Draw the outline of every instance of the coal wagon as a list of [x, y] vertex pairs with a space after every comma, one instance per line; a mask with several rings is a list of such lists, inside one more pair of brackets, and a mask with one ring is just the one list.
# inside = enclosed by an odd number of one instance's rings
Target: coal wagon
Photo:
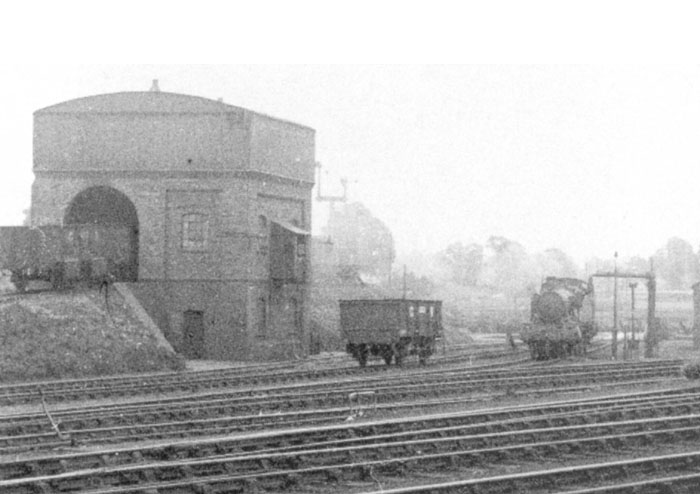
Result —
[[11, 272], [11, 280], [19, 291], [23, 291], [29, 281], [47, 281], [55, 288], [62, 288], [73, 284], [78, 281], [99, 282], [110, 276], [118, 279], [128, 270], [132, 262], [130, 248], [130, 228], [118, 225], [106, 225], [89, 224], [64, 226], [54, 225], [38, 227], [12, 226], [0, 227], [0, 269]]
[[341, 331], [347, 341], [346, 351], [359, 361], [360, 366], [365, 366], [370, 355], [382, 357], [388, 366], [393, 361], [400, 366], [408, 355], [417, 355], [421, 364], [425, 363], [428, 357], [434, 353], [436, 343], [443, 335], [441, 311], [441, 301], [430, 300], [382, 299], [380, 300], [340, 300], [340, 319]]

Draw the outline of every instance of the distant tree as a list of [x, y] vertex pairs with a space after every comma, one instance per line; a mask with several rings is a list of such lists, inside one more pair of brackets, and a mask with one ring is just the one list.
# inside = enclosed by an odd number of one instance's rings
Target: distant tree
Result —
[[457, 284], [465, 286], [473, 286], [477, 284], [482, 268], [484, 256], [484, 250], [481, 245], [474, 243], [464, 245], [460, 242], [450, 244], [445, 250], [438, 253], [438, 259], [447, 271], [449, 278]]
[[524, 253], [525, 249], [518, 242], [514, 241], [502, 236], [490, 236], [487, 242], [487, 247], [491, 249], [496, 255], [505, 255], [509, 253]]
[[501, 236], [493, 236], [488, 239], [486, 247], [493, 254], [487, 258], [484, 278], [486, 283], [513, 296], [525, 294], [538, 276], [534, 264], [523, 246], [517, 242]]
[[406, 292], [405, 294], [407, 298], [421, 299], [428, 299], [432, 297], [435, 289], [435, 283], [425, 276], [419, 276], [409, 270], [404, 277], [403, 273], [395, 273], [394, 279], [401, 280], [401, 284], [395, 283], [394, 287], [401, 286], [400, 290], [403, 291], [404, 283], [406, 288]]
[[568, 256], [565, 252], [557, 248], [549, 248], [536, 257], [544, 276], [571, 277], [575, 277], [579, 276], [578, 270], [572, 258]]
[[672, 237], [667, 242], [665, 247], [657, 251], [653, 257], [654, 267], [657, 274], [667, 285], [670, 289], [686, 289], [690, 287], [693, 282], [697, 281], [700, 270], [700, 265], [696, 256], [690, 243], [678, 237]]
[[590, 275], [601, 272], [612, 272], [614, 269], [615, 263], [613, 259], [601, 259], [596, 257], [592, 257], [587, 260], [585, 264], [585, 271]]
[[649, 260], [638, 256], [635, 256], [625, 260], [623, 265], [626, 270], [635, 273], [646, 273], [650, 271]]
[[380, 220], [373, 216], [363, 204], [357, 202], [355, 203], [345, 204], [337, 210], [332, 211], [328, 221], [327, 232], [333, 242], [336, 253], [337, 263], [341, 268], [351, 266], [358, 272], [383, 277], [388, 277], [395, 257], [395, 252], [393, 236], [388, 227]]

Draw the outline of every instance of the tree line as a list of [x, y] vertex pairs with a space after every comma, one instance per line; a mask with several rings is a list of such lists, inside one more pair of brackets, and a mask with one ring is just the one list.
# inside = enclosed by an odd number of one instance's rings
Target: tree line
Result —
[[562, 249], [553, 247], [537, 253], [530, 253], [517, 240], [495, 235], [488, 238], [484, 243], [455, 241], [436, 253], [415, 253], [403, 257], [401, 263], [395, 263], [396, 251], [391, 230], [366, 207], [360, 203], [347, 203], [331, 213], [325, 233], [333, 240], [336, 263], [344, 269], [371, 275], [398, 286], [398, 278], [403, 278], [403, 262], [407, 267], [406, 280], [414, 292], [426, 294], [433, 286], [447, 284], [460, 287], [482, 288], [505, 293], [514, 297], [528, 296], [537, 290], [546, 276], [585, 278], [596, 272], [613, 270], [616, 264], [619, 270], [641, 273], [654, 271], [660, 288], [671, 290], [689, 290], [692, 284], [700, 281], [700, 253], [696, 253], [689, 241], [673, 236], [648, 259], [637, 256], [603, 259], [591, 257], [582, 266]]
[[696, 253], [689, 242], [678, 237], [672, 237], [648, 259], [637, 256], [617, 259], [602, 259], [593, 257], [587, 260], [583, 266], [579, 265], [564, 250], [552, 248], [530, 255], [519, 242], [500, 236], [491, 236], [485, 244], [454, 242], [435, 255], [437, 271], [433, 275], [461, 286], [500, 288], [504, 292], [517, 296], [534, 291], [544, 277], [551, 276], [585, 278], [596, 272], [617, 270], [639, 273], [654, 272], [661, 288], [672, 290], [689, 290], [694, 283], [700, 281], [700, 253]]

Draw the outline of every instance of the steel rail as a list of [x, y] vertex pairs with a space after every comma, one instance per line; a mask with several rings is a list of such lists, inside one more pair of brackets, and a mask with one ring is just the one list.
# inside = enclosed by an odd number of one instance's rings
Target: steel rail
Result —
[[[336, 407], [340, 405], [347, 405], [348, 394], [357, 388], [342, 389], [325, 390], [321, 393], [306, 392], [268, 394], [264, 397], [245, 395], [230, 399], [230, 406], [234, 407], [241, 413], [252, 413], [264, 410], [277, 410], [281, 408], [288, 410], [313, 407]], [[371, 388], [361, 388], [371, 390], [375, 395], [376, 403], [392, 403], [403, 399], [426, 395], [442, 397], [447, 393], [456, 394], [463, 394], [469, 391], [481, 391], [495, 388], [494, 382], [448, 381], [439, 385], [419, 384], [413, 384], [402, 386], [386, 386]], [[626, 376], [617, 374], [604, 373], [595, 375], [587, 374], [583, 378], [580, 374], [574, 375], [574, 382], [590, 382], [592, 376], [596, 378], [593, 382], [599, 382], [603, 378], [608, 378], [618, 382], [625, 380]], [[536, 384], [543, 384], [526, 377], [518, 380], [522, 388], [531, 388]], [[570, 384], [570, 376], [562, 376], [557, 375], [549, 377], [555, 379], [554, 384]], [[13, 435], [0, 437], [0, 443], [7, 444], [12, 441]], [[35, 437], [52, 437], [52, 434], [38, 433]], [[72, 432], [64, 424], [63, 432]], [[553, 381], [548, 381], [545, 386], [553, 386]], [[25, 440], [33, 435], [24, 436]], [[636, 372], [635, 379], [640, 375]], [[499, 381], [499, 386], [504, 384]]]
[[[354, 367], [303, 369], [294, 368], [282, 371], [275, 369], [258, 372], [259, 367], [255, 366], [255, 371], [245, 368], [233, 367], [213, 370], [174, 372], [92, 378], [45, 381], [0, 385], [0, 398], [15, 398], [25, 394], [35, 395], [40, 388], [46, 393], [57, 392], [98, 392], [110, 387], [125, 386], [133, 386], [149, 387], [179, 383], [201, 384], [212, 381], [235, 382], [258, 384], [269, 382], [290, 381], [346, 374], [361, 375], [382, 372], [396, 368], [383, 365], [362, 368]], [[647, 365], [676, 363], [680, 366], [680, 361], [660, 360], [624, 365]], [[415, 366], [408, 369], [422, 372], [431, 372], [430, 368]], [[519, 359], [518, 363], [530, 362], [530, 359]], [[609, 363], [606, 365], [621, 365], [618, 363]], [[462, 367], [467, 371], [472, 366]]]
[[[126, 396], [157, 392], [189, 391], [194, 390], [270, 384], [290, 383], [327, 377], [350, 376], [358, 377], [394, 371], [395, 367], [378, 365], [361, 368], [356, 366], [348, 367], [305, 369], [296, 369], [284, 371], [252, 372], [239, 371], [235, 368], [229, 368], [205, 371], [191, 371], [179, 373], [148, 374], [136, 376], [95, 378], [78, 380], [63, 380], [16, 384], [0, 386], [0, 405], [15, 405], [39, 401], [41, 394], [59, 401], [88, 398], [92, 399], [111, 396]], [[419, 373], [425, 368], [417, 366], [409, 366], [401, 372], [409, 372], [415, 368]], [[514, 363], [523, 363], [528, 361], [522, 358]], [[492, 363], [483, 367], [493, 367]]]
[[[467, 450], [463, 449], [461, 439], [439, 441], [449, 445], [440, 452], [418, 453], [403, 443], [391, 444], [389, 451], [380, 451], [377, 445], [365, 448], [365, 456], [360, 458], [360, 449], [332, 449], [265, 455], [253, 455], [241, 457], [226, 457], [97, 468], [46, 476], [0, 481], [0, 490], [7, 494], [25, 494], [47, 486], [57, 492], [83, 491], [95, 482], [106, 487], [88, 491], [92, 493], [113, 493], [142, 492], [147, 489], [154, 489], [157, 493], [181, 492], [182, 486], [205, 485], [211, 488], [224, 482], [228, 488], [245, 488], [252, 479], [265, 489], [279, 489], [290, 484], [313, 481], [320, 476], [325, 479], [348, 480], [364, 476], [369, 469], [380, 475], [402, 475], [409, 469], [416, 472], [424, 468], [484, 465], [503, 460], [540, 459], [553, 455], [607, 451], [633, 444], [646, 446], [666, 441], [694, 440], [700, 437], [700, 423], [692, 426], [570, 439], [527, 443]], [[514, 478], [525, 479], [532, 478], [532, 473], [519, 476], [510, 476], [508, 487]], [[694, 453], [693, 467], [700, 465], [700, 453]], [[518, 488], [523, 489], [522, 483], [518, 483]], [[404, 452], [407, 456], [396, 457]], [[688, 469], [687, 461], [682, 465]]]
[[[177, 437], [182, 437], [188, 434], [201, 436], [244, 431], [276, 426], [281, 427], [289, 423], [289, 419], [298, 420], [299, 416], [270, 413], [253, 412], [246, 416], [206, 418], [164, 422], [158, 421], [148, 424], [139, 423], [128, 425], [105, 426], [97, 428], [70, 429], [66, 426], [62, 426], [62, 432], [69, 435], [70, 440], [57, 438], [55, 433], [49, 432], [21, 435], [12, 435], [0, 437], [0, 454], [5, 454], [33, 449], [42, 449], [91, 443], [101, 443]], [[331, 423], [348, 416], [349, 408], [335, 408], [309, 411], [303, 418], [305, 423]], [[446, 403], [445, 398], [433, 401], [429, 400], [421, 403], [403, 402], [396, 403], [389, 400], [387, 404], [378, 404], [379, 412], [399, 408], [423, 409]]]
[[[661, 487], [660, 492], [673, 493], [673, 485], [686, 484], [700, 478], [700, 474], [694, 472], [684, 475], [667, 475], [671, 471], [686, 471], [700, 469], [700, 452], [691, 452], [593, 464], [583, 465], [476, 479], [454, 481], [435, 484], [401, 487], [368, 492], [365, 494], [448, 494], [452, 493], [485, 494], [497, 493], [503, 494], [528, 492], [534, 494], [541, 492], [564, 494], [597, 494], [611, 492], [634, 492], [638, 494], [646, 491], [628, 491], [628, 485], [634, 485]], [[620, 479], [636, 478], [641, 475], [654, 475], [658, 478], [632, 483], [619, 483]], [[589, 488], [560, 490], [568, 486], [580, 486], [592, 483], [599, 484]], [[698, 486], [691, 483], [690, 487]], [[601, 483], [608, 484], [601, 487]]]
[[0, 462], [0, 478], [10, 478], [32, 469], [54, 472], [67, 469], [69, 464], [89, 465], [116, 464], [120, 458], [127, 459], [138, 453], [139, 459], [161, 459], [171, 456], [181, 457], [185, 452], [197, 450], [197, 456], [213, 454], [243, 454], [273, 452], [291, 452], [309, 448], [332, 448], [388, 442], [396, 442], [406, 438], [417, 438], [427, 436], [439, 439], [458, 431], [462, 435], [514, 434], [518, 431], [555, 431], [568, 427], [572, 431], [587, 427], [601, 427], [611, 424], [639, 423], [646, 419], [650, 425], [662, 420], [681, 420], [682, 416], [697, 419], [699, 415], [689, 415], [690, 411], [700, 413], [700, 401], [697, 396], [677, 402], [668, 401], [668, 397], [660, 396], [618, 403], [609, 401], [598, 403], [580, 403], [580, 408], [573, 409], [564, 402], [544, 415], [541, 408], [532, 408], [533, 416], [522, 413], [515, 417], [506, 415], [495, 420], [489, 413], [485, 416], [476, 414], [446, 415], [426, 418], [324, 427], [316, 429], [298, 429], [273, 433], [261, 433], [230, 438], [218, 438], [161, 444], [157, 446], [119, 448], [91, 453], [59, 454], [13, 461]]
[[[284, 386], [244, 388], [235, 390], [203, 393], [187, 397], [170, 397], [147, 401], [142, 400], [136, 402], [75, 408], [53, 409], [52, 413], [56, 416], [74, 416], [77, 412], [84, 416], [89, 413], [97, 415], [117, 411], [122, 415], [133, 409], [141, 413], [159, 408], [167, 408], [175, 413], [179, 406], [188, 406], [187, 403], [193, 403], [200, 407], [205, 403], [219, 404], [226, 403], [226, 398], [275, 393], [286, 390], [312, 390], [332, 386], [337, 389], [342, 386], [349, 387], [364, 385], [362, 389], [369, 389], [369, 385], [373, 383], [389, 384], [393, 386], [436, 382], [453, 382], [457, 379], [470, 377], [475, 378], [483, 377], [499, 383], [507, 382], [507, 377], [525, 375], [530, 379], [555, 375], [559, 377], [564, 375], [579, 374], [583, 371], [588, 375], [594, 376], [600, 373], [599, 369], [611, 370], [603, 365], [593, 367], [577, 367], [570, 369], [556, 369], [545, 372], [538, 370], [521, 370], [517, 372], [497, 372], [483, 371], [469, 372], [464, 374], [448, 372], [447, 373], [394, 376], [394, 379], [376, 379], [329, 381]], [[10, 422], [13, 426], [33, 420], [44, 423], [44, 414], [39, 412], [0, 416], [0, 429]], [[630, 372], [640, 369], [640, 367], [616, 367], [612, 370]], [[676, 367], [665, 367], [665, 375], [674, 375]], [[663, 368], [661, 365], [642, 368], [656, 369]], [[487, 385], [484, 378], [477, 383]], [[427, 381], [422, 377], [428, 377]]]

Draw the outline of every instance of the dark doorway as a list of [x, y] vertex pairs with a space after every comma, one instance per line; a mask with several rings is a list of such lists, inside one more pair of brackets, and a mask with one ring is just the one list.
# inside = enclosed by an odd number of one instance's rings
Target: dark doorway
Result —
[[84, 190], [75, 196], [68, 207], [64, 220], [64, 225], [98, 225], [108, 227], [113, 244], [113, 252], [118, 253], [113, 272], [118, 281], [137, 281], [138, 275], [139, 224], [136, 208], [129, 198], [124, 194], [115, 189], [105, 186], [95, 186]]
[[294, 323], [294, 331], [298, 338], [302, 334], [303, 318], [303, 313], [302, 306], [299, 300], [295, 298], [291, 299], [292, 304]]
[[183, 333], [183, 352], [186, 357], [193, 359], [200, 359], [205, 357], [204, 330], [204, 315], [202, 311], [195, 311], [189, 310], [184, 312]]
[[258, 337], [263, 338], [267, 337], [267, 302], [266, 298], [262, 297], [258, 300]]

